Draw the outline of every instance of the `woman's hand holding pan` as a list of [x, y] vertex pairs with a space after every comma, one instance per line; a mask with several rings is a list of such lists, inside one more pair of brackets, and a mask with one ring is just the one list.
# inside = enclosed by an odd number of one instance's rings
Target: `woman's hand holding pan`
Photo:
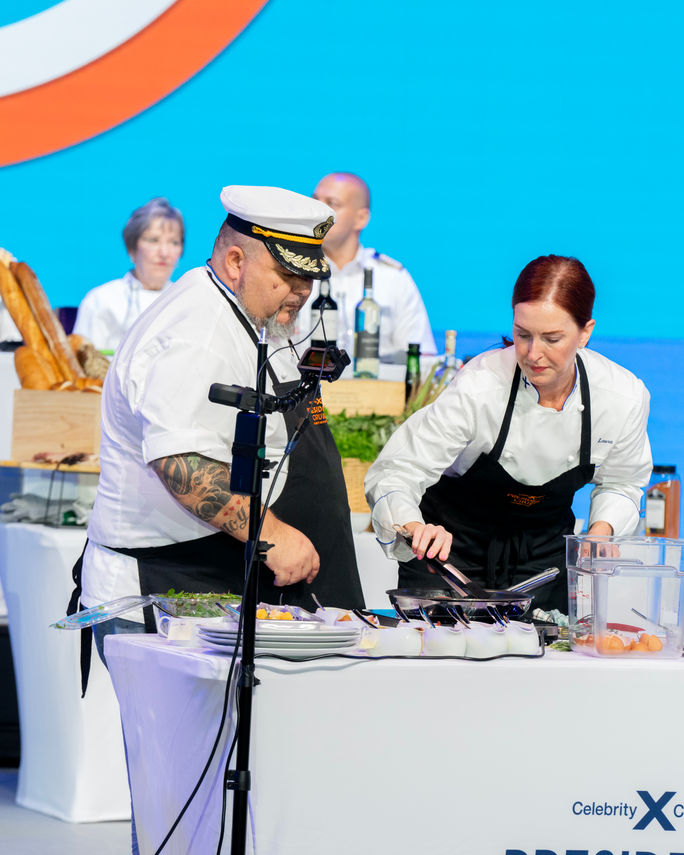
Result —
[[411, 547], [415, 555], [422, 560], [426, 554], [430, 558], [438, 557], [440, 561], [448, 561], [452, 542], [452, 535], [441, 525], [426, 524], [416, 521], [404, 524], [404, 529], [410, 533], [412, 537]]

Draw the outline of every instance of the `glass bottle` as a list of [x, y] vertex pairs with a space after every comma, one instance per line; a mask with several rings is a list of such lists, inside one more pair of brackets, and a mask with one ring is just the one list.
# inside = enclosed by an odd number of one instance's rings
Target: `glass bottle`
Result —
[[645, 524], [646, 534], [650, 536], [661, 536], [669, 538], [678, 538], [679, 534], [680, 499], [680, 480], [674, 465], [655, 465], [648, 485], [646, 489], [646, 505]]
[[313, 324], [319, 324], [312, 335], [312, 347], [323, 347], [336, 344], [338, 333], [338, 308], [337, 304], [330, 294], [330, 280], [320, 280], [320, 289], [318, 297], [311, 304]]
[[373, 270], [367, 267], [364, 271], [364, 290], [362, 299], [355, 307], [354, 365], [354, 377], [377, 379], [379, 372], [379, 338], [380, 308], [378, 304], [373, 298]]
[[462, 366], [463, 362], [455, 357], [457, 332], [454, 330], [447, 330], [445, 336], [445, 354], [443, 359], [436, 370], [434, 378], [436, 383], [443, 384], [448, 384]]
[[408, 347], [406, 368], [405, 381], [405, 402], [408, 402], [414, 397], [421, 382], [420, 359], [420, 343], [410, 343]]

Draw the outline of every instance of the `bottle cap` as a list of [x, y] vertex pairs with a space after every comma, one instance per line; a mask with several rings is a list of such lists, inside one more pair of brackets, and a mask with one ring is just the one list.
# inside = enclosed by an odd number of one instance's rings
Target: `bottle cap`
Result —
[[676, 465], [653, 465], [653, 473], [671, 474], [676, 473]]

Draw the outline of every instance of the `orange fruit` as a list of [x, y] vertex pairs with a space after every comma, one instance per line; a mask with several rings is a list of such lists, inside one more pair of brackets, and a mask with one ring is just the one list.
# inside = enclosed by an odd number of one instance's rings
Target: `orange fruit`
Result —
[[658, 651], [663, 649], [663, 642], [659, 639], [657, 635], [650, 635], [647, 642], [648, 649], [654, 653], [657, 653]]
[[610, 655], [625, 653], [625, 646], [622, 640], [618, 635], [609, 634], [599, 638], [597, 644], [597, 649], [599, 653]]

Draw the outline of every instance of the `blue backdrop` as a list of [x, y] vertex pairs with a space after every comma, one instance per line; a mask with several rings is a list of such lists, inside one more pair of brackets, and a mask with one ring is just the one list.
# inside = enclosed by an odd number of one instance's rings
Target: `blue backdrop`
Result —
[[[463, 334], [499, 333], [510, 329], [510, 292], [517, 273], [530, 258], [553, 251], [582, 258], [597, 285], [597, 336], [624, 341], [623, 354], [638, 354], [641, 342], [680, 338], [684, 298], [676, 252], [682, 228], [683, 143], [681, 45], [684, 4], [670, 0], [649, 5], [613, 0], [560, 2], [484, 0], [478, 4], [440, 0], [424, 6], [406, 2], [270, 0], [245, 31], [210, 65], [160, 103], [116, 128], [62, 152], [0, 170], [0, 243], [35, 267], [54, 305], [76, 304], [88, 288], [122, 274], [128, 264], [119, 233], [130, 211], [154, 195], [166, 195], [187, 217], [187, 247], [178, 273], [205, 260], [223, 213], [217, 194], [228, 183], [276, 184], [309, 194], [322, 174], [335, 169], [355, 171], [368, 181], [373, 192], [372, 220], [363, 241], [404, 262], [421, 288], [435, 329], [456, 328]], [[679, 350], [671, 367], [661, 355], [649, 363], [658, 392], [654, 397], [655, 425], [679, 416]], [[0, 26], [53, 5], [39, 0], [18, 0], [0, 12]], [[680, 461], [679, 433], [653, 440], [662, 462]]]

